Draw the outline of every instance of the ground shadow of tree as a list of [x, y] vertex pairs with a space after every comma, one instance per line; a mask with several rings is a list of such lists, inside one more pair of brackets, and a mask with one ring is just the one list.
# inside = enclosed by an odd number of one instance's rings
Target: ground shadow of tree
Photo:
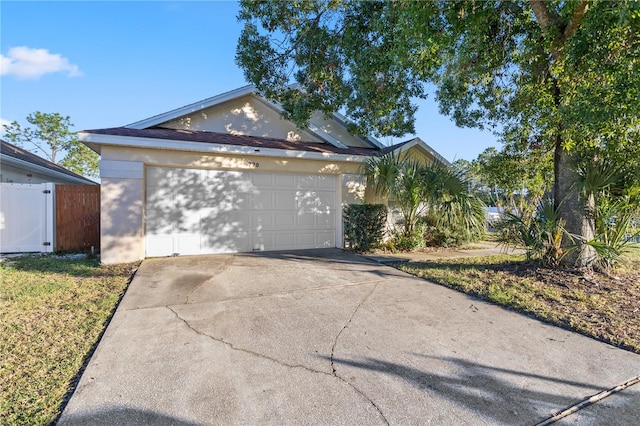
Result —
[[148, 410], [126, 407], [114, 406], [77, 414], [73, 414], [61, 417], [55, 425], [62, 426], [109, 425], [130, 426], [144, 425], [165, 426], [194, 426], [202, 424], [196, 422], [167, 415]]
[[[545, 419], [555, 411], [563, 409], [614, 384], [598, 385], [520, 371], [479, 364], [463, 359], [450, 357], [442, 358], [419, 354], [411, 354], [427, 361], [448, 362], [456, 371], [456, 375], [446, 375], [436, 371], [423, 370], [393, 362], [374, 358], [366, 358], [359, 360], [323, 357], [337, 365], [376, 372], [388, 376], [394, 376], [425, 392], [430, 393], [439, 398], [450, 401], [493, 421], [508, 424], [535, 424]], [[623, 411], [629, 415], [638, 414], [638, 394], [619, 393], [614, 397], [619, 399], [614, 410], [619, 413]], [[583, 411], [581, 421], [586, 424], [594, 424], [599, 422], [593, 411]], [[535, 383], [535, 388], [518, 386], [516, 380], [525, 378]], [[567, 390], [571, 389], [571, 394], [564, 395], [557, 391], [558, 385]], [[339, 367], [336, 373], [341, 376]], [[384, 383], [381, 379], [380, 386]]]

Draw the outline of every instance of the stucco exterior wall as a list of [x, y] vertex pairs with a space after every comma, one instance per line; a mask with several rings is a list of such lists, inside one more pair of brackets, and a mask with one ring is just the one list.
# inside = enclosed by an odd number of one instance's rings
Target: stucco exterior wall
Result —
[[[353, 202], [362, 202], [365, 190], [358, 177], [359, 163], [300, 159], [296, 158], [263, 157], [248, 155], [226, 155], [152, 149], [103, 146], [101, 154], [101, 191], [102, 203], [101, 226], [101, 261], [106, 264], [132, 262], [144, 258], [145, 252], [144, 220], [145, 208], [145, 168], [149, 166], [162, 166], [207, 169], [232, 170], [247, 170], [310, 174], [325, 174], [338, 175], [337, 205]], [[341, 225], [336, 240], [341, 245]]]
[[278, 112], [268, 106], [251, 94], [243, 97], [200, 111], [185, 117], [162, 124], [162, 127], [177, 129], [185, 129], [254, 136], [275, 138], [293, 141], [300, 140], [311, 142], [322, 142], [308, 133], [296, 128], [292, 123], [281, 119]]
[[119, 178], [101, 177], [101, 261], [106, 264], [123, 263], [139, 260], [145, 257], [143, 218], [144, 182], [142, 178]]
[[325, 119], [323, 113], [317, 112], [313, 114], [310, 122], [342, 143], [348, 146], [357, 147], [371, 147], [351, 134], [334, 120], [329, 120]]
[[[298, 129], [292, 122], [281, 119], [280, 113], [254, 95], [251, 94], [192, 114], [182, 118], [164, 123], [160, 126], [175, 129], [185, 129], [244, 135], [282, 139], [292, 141], [302, 141], [320, 143], [326, 142], [309, 131]], [[347, 132], [332, 120], [325, 120], [322, 114], [318, 113], [312, 117], [311, 123], [345, 145], [357, 147], [367, 147], [360, 140]]]

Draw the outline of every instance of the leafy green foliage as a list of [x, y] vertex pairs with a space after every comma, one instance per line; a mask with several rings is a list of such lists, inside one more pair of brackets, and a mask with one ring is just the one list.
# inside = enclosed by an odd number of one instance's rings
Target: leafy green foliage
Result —
[[506, 208], [511, 211], [518, 211], [522, 215], [529, 217], [533, 214], [542, 197], [550, 190], [553, 180], [553, 165], [552, 156], [547, 152], [538, 151], [532, 152], [518, 152], [511, 148], [506, 148], [500, 151], [492, 147], [487, 149], [474, 160], [471, 165], [481, 186], [488, 188], [492, 192], [495, 204]]
[[[315, 111], [326, 113], [343, 110], [355, 121], [354, 132], [396, 136], [414, 132], [415, 107], [411, 99], [426, 97], [425, 84], [435, 84], [441, 112], [450, 116], [460, 126], [501, 129], [499, 134], [517, 161], [529, 161], [525, 168], [535, 171], [541, 158], [548, 169], [553, 156], [554, 203], [568, 230], [577, 235], [593, 227], [593, 219], [587, 214], [568, 170], [571, 158], [590, 148], [627, 163], [629, 170], [638, 170], [640, 121], [640, 86], [636, 77], [640, 55], [640, 2], [636, 0], [515, 1], [503, 2], [473, 1], [373, 2], [325, 0], [273, 1], [243, 0], [239, 19], [246, 24], [237, 48], [237, 61], [249, 81], [268, 97], [282, 103], [289, 117], [303, 127]], [[549, 185], [547, 175], [538, 185]]]
[[348, 204], [344, 210], [344, 229], [345, 245], [352, 250], [359, 252], [367, 252], [371, 249], [376, 247], [382, 241], [387, 218], [387, 206], [380, 204]]
[[640, 248], [637, 242], [640, 232], [640, 186], [636, 182], [633, 175], [628, 174], [624, 163], [613, 162], [610, 158], [602, 159], [596, 156], [582, 161], [576, 165], [577, 184], [583, 193], [583, 197], [593, 199], [594, 209], [589, 213], [594, 217], [595, 229], [595, 238], [584, 242], [595, 250], [598, 266], [605, 271], [610, 271], [612, 267], [624, 261], [625, 255]]
[[506, 246], [525, 247], [527, 259], [539, 259], [544, 266], [557, 267], [570, 252], [577, 249], [575, 245], [568, 247], [562, 241], [566, 239], [572, 241], [574, 237], [568, 233], [564, 226], [564, 220], [559, 217], [558, 211], [554, 206], [552, 200], [544, 199], [538, 207], [537, 213], [533, 217], [527, 218], [511, 213], [506, 213], [506, 218], [498, 225], [499, 231], [498, 241]]
[[[366, 176], [367, 187], [372, 189], [376, 195], [387, 198], [390, 208], [399, 210], [401, 218], [401, 229], [395, 241], [389, 243], [399, 250], [413, 249], [427, 240], [433, 242], [439, 241], [444, 245], [444, 240], [425, 235], [425, 229], [434, 234], [447, 234], [447, 245], [452, 242], [450, 236], [455, 235], [454, 241], [464, 242], [476, 239], [484, 233], [484, 205], [480, 199], [469, 193], [469, 187], [461, 172], [440, 164], [428, 164], [407, 156], [397, 156], [392, 152], [381, 156], [371, 158], [363, 165], [362, 172]], [[426, 226], [418, 226], [427, 219]]]
[[[58, 113], [44, 113], [37, 111], [25, 117], [33, 127], [22, 128], [20, 124], [15, 121], [8, 125], [4, 125], [6, 139], [18, 146], [22, 146], [26, 143], [34, 147], [35, 152], [52, 162], [57, 163], [78, 174], [90, 177], [98, 177], [98, 155], [80, 142], [71, 130], [72, 124], [69, 116], [63, 116]], [[65, 157], [57, 162], [58, 153], [65, 153]]]

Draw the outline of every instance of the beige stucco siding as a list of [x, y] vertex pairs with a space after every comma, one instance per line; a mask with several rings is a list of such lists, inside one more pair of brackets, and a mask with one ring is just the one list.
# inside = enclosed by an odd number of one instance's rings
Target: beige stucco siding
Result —
[[186, 129], [262, 137], [267, 137], [295, 141], [299, 140], [311, 142], [323, 142], [308, 132], [298, 129], [290, 122], [281, 119], [278, 112], [261, 101], [253, 95], [248, 95], [243, 97], [226, 102], [197, 112], [182, 118], [165, 123], [160, 126], [176, 129]]
[[326, 120], [322, 114], [316, 112], [311, 120], [311, 125], [326, 133], [318, 136], [312, 132], [297, 128], [291, 121], [281, 119], [279, 111], [252, 94], [229, 101], [162, 124], [159, 126], [175, 129], [185, 129], [205, 131], [281, 139], [292, 141], [302, 141], [318, 143], [323, 143], [330, 139], [334, 139], [347, 146], [358, 147], [369, 147], [359, 139], [350, 134], [333, 120]]
[[101, 177], [101, 262], [109, 264], [130, 262], [144, 258], [143, 206], [144, 194], [143, 178], [117, 178]]
[[233, 170], [242, 169], [258, 169], [255, 171], [279, 171], [291, 173], [336, 174], [358, 173], [360, 162], [326, 161], [310, 159], [270, 157], [255, 155], [219, 154], [198, 153], [182, 151], [161, 150], [138, 148], [112, 147], [103, 146], [102, 151], [102, 160], [110, 160], [140, 162], [146, 165], [155, 165], [196, 168], [225, 169]]
[[370, 145], [365, 144], [363, 141], [349, 133], [345, 128], [332, 119], [326, 120], [321, 112], [315, 112], [310, 121], [311, 123], [341, 143], [348, 146], [355, 147], [370, 147]]

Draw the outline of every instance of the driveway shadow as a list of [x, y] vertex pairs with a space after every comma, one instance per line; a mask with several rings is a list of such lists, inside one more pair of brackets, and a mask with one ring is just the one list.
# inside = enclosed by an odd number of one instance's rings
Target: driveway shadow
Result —
[[147, 410], [126, 407], [114, 406], [84, 413], [71, 415], [62, 417], [56, 426], [79, 426], [94, 425], [98, 426], [103, 425], [135, 426], [142, 425], [167, 426], [196, 426], [201, 424], [195, 422], [166, 415]]
[[[535, 424], [544, 420], [553, 414], [616, 383], [608, 383], [602, 386], [520, 371], [490, 366], [472, 362], [464, 359], [448, 357], [444, 358], [412, 353], [412, 355], [430, 360], [449, 363], [457, 373], [450, 375], [441, 374], [437, 371], [427, 371], [397, 363], [374, 358], [365, 358], [361, 361], [339, 358], [321, 357], [328, 361], [346, 366], [375, 372], [399, 378], [418, 389], [454, 403], [493, 421], [506, 424]], [[618, 393], [615, 411], [625, 407], [632, 409], [638, 405], [638, 396]], [[587, 411], [581, 411], [580, 415], [585, 416], [580, 420], [587, 424], [597, 423], [597, 418]], [[524, 379], [535, 384], [535, 388], [516, 385]]]

